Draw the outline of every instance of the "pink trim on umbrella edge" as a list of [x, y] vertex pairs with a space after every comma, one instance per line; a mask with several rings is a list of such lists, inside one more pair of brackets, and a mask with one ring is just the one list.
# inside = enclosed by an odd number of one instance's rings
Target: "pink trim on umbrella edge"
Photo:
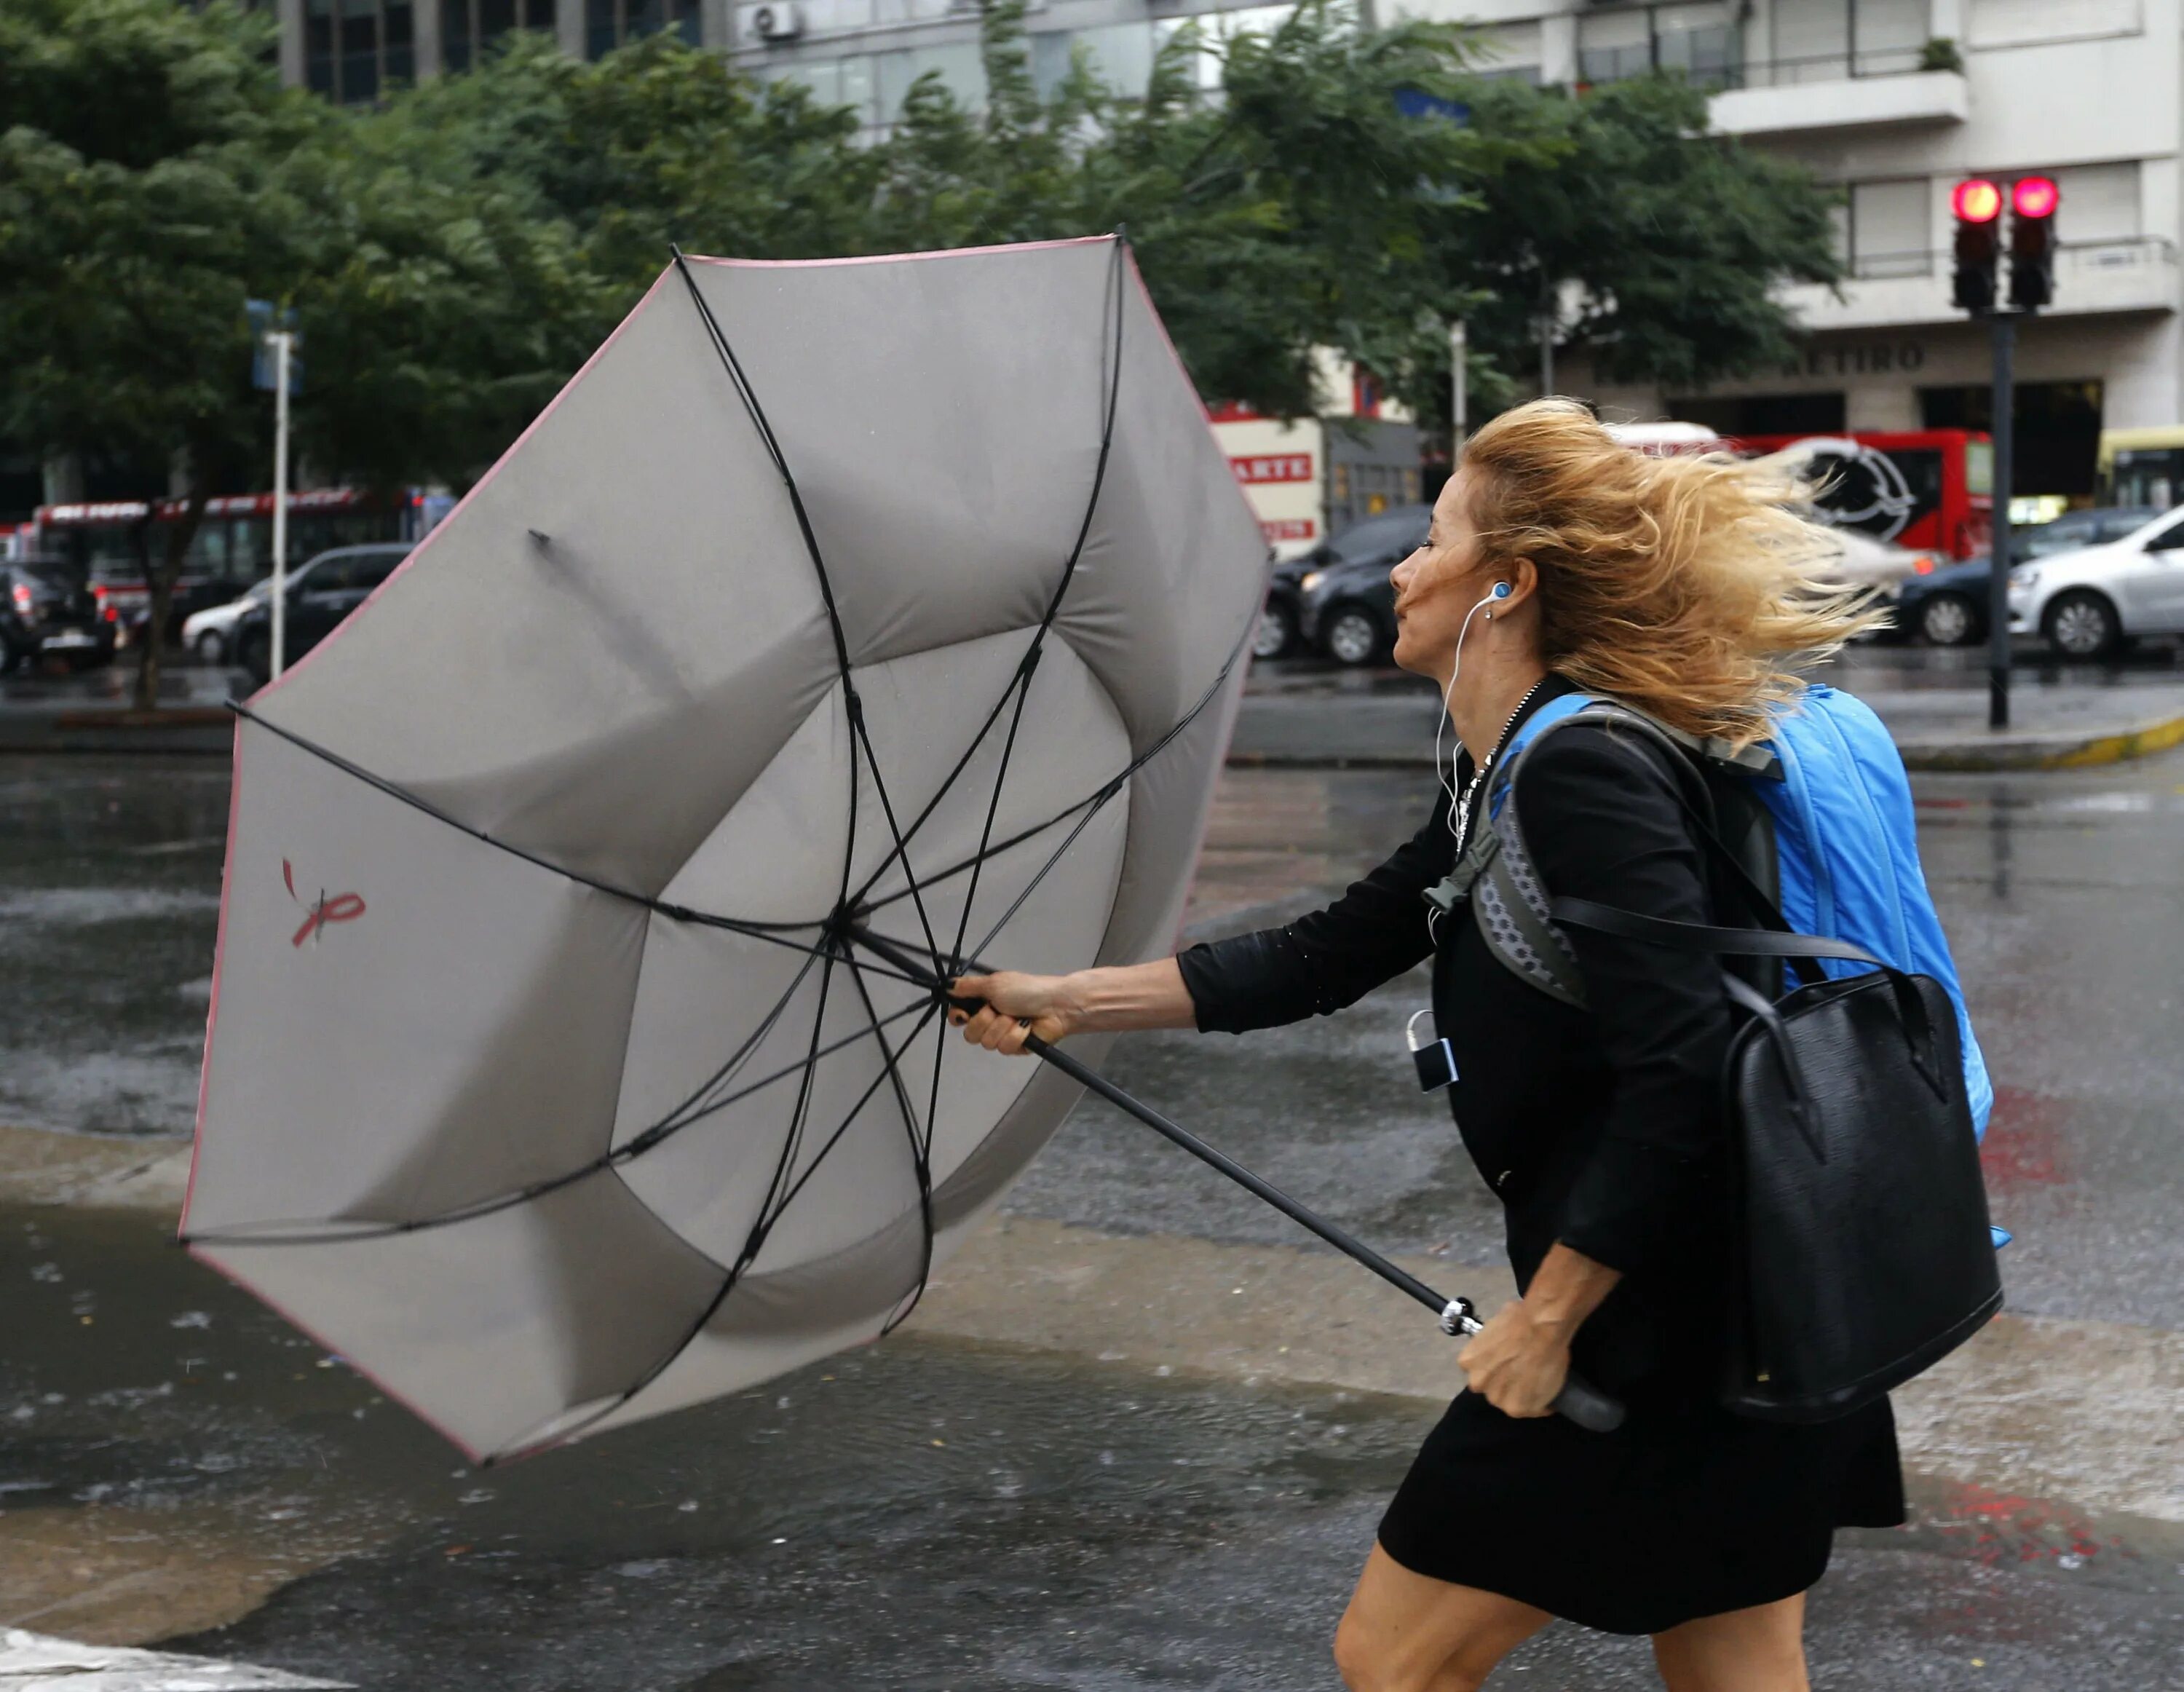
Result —
[[1111, 234], [1022, 242], [997, 243], [969, 248], [928, 249], [895, 253], [796, 259], [763, 259], [685, 254], [688, 263], [739, 268], [805, 268], [862, 265], [1054, 249], [1114, 242], [1116, 237]]
[[421, 559], [432, 543], [482, 491], [506, 464], [546, 422], [627, 330], [651, 303], [654, 297], [675, 271], [672, 264], [665, 269], [638, 303], [449, 513], [415, 546], [389, 576], [334, 631], [276, 680], [253, 694], [250, 703], [256, 705], [305, 667], [317, 653], [329, 644]]

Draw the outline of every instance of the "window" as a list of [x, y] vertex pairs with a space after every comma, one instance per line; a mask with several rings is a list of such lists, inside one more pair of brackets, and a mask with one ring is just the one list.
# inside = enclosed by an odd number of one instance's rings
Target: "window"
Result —
[[2073, 245], [2131, 240], [2142, 234], [2140, 167], [2136, 160], [2124, 163], [2062, 168], [2051, 173], [2061, 194], [2056, 214], [2057, 238]]
[[1051, 94], [1067, 75], [1073, 54], [1081, 47], [1089, 59], [1090, 72], [1111, 90], [1125, 97], [1142, 97], [1149, 85], [1156, 47], [1155, 24], [1138, 22], [1079, 31], [1044, 32], [1032, 37], [1034, 78], [1042, 98]]
[[2159, 532], [2145, 543], [2143, 549], [2149, 552], [2167, 551], [2184, 548], [2184, 522], [2180, 522]]
[[1928, 275], [1931, 270], [1930, 184], [1926, 178], [1853, 184], [1848, 198], [1847, 262], [1852, 276], [1860, 280]]
[[596, 59], [629, 42], [671, 30], [693, 46], [700, 44], [700, 24], [698, 0], [586, 0], [585, 51], [588, 58]]
[[2141, 0], [1967, 0], [1969, 42], [1975, 47], [1998, 47], [2140, 32], [2144, 28]]
[[528, 29], [551, 34], [556, 27], [555, 0], [441, 0], [443, 67], [449, 72], [463, 72], [479, 62], [491, 44], [515, 29]]
[[1773, 39], [1766, 80], [1775, 84], [1834, 81], [1852, 76], [1908, 73], [1918, 70], [1931, 30], [1929, 0], [1797, 0], [1797, 4], [1777, 5], [1773, 11]]
[[1477, 70], [1484, 75], [1511, 78], [1538, 84], [1543, 58], [1540, 24], [1535, 21], [1496, 25], [1479, 31], [1473, 39], [1478, 53]]
[[370, 103], [389, 86], [411, 81], [414, 75], [414, 16], [410, 0], [306, 0], [304, 36], [306, 85], [313, 91], [343, 103]]
[[1700, 85], [1713, 87], [1731, 86], [1741, 80], [1741, 47], [1733, 8], [1721, 0], [1708, 3], [1660, 4], [1581, 14], [1578, 19], [1579, 80], [1586, 84], [1609, 81], [1661, 71], [1680, 75]]
[[1669, 400], [1666, 409], [1674, 420], [1697, 423], [1728, 437], [1775, 435], [1825, 435], [1842, 433], [1846, 426], [1846, 397], [1841, 391], [1744, 396], [1701, 396]]
[[834, 61], [808, 61], [781, 70], [780, 78], [805, 84], [820, 104], [852, 107], [862, 125], [872, 129], [897, 122], [910, 89], [922, 76], [937, 71], [942, 85], [962, 107], [977, 109], [986, 97], [983, 68], [975, 43], [963, 43], [855, 55]]

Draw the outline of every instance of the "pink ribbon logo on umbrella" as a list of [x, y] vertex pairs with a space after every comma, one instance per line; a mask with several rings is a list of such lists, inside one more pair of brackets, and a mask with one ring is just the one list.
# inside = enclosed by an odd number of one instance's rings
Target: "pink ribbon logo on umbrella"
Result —
[[[361, 896], [354, 893], [345, 893], [329, 898], [322, 888], [316, 901], [309, 906], [309, 915], [292, 937], [292, 944], [298, 949], [315, 938], [328, 924], [352, 921], [364, 915], [367, 907]], [[283, 858], [283, 878], [292, 899], [303, 903], [296, 891], [291, 863]]]

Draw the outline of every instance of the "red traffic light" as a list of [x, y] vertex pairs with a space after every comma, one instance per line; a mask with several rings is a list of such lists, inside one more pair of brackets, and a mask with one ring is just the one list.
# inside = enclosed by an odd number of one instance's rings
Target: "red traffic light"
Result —
[[1975, 224], [1991, 223], [1999, 217], [2003, 203], [2003, 192], [1995, 182], [1984, 179], [1970, 179], [1959, 182], [1953, 191], [1951, 203], [1953, 214], [1959, 222]]
[[2016, 215], [2021, 218], [2040, 220], [2053, 216], [2059, 203], [2059, 189], [2053, 178], [2035, 175], [2018, 179], [2012, 186], [2012, 204]]

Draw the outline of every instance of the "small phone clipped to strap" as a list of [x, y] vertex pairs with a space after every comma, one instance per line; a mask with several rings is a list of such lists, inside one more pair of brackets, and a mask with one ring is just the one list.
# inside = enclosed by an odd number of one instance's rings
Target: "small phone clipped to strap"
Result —
[[1406, 1026], [1407, 1042], [1417, 1069], [1421, 1090], [1429, 1093], [1447, 1088], [1457, 1080], [1457, 1071], [1451, 1045], [1447, 1038], [1422, 1036], [1416, 1027], [1420, 1019], [1432, 1017], [1430, 1008], [1414, 1012]]

